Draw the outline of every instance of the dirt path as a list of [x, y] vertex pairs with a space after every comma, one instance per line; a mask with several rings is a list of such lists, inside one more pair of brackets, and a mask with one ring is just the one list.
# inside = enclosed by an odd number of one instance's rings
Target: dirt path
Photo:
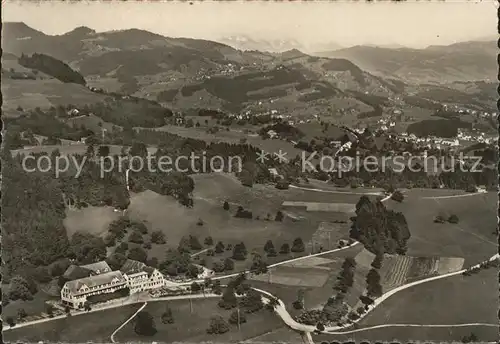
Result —
[[146, 307], [148, 303], [146, 302], [144, 302], [144, 304], [129, 318], [124, 322], [112, 333], [110, 338], [112, 343], [115, 343], [114, 337], [118, 331], [122, 329], [125, 326], [141, 311]]

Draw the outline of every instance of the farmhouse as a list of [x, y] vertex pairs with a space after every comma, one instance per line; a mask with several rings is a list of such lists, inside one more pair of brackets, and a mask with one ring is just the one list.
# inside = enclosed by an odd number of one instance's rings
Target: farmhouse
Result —
[[112, 271], [108, 264], [104, 261], [82, 266], [71, 265], [66, 271], [63, 276], [67, 281], [61, 290], [61, 300], [63, 304], [75, 308], [82, 308], [91, 296], [118, 292], [135, 293], [143, 291], [162, 287], [164, 283], [163, 275], [156, 269], [150, 267], [143, 263], [128, 259], [122, 266], [120, 270]]

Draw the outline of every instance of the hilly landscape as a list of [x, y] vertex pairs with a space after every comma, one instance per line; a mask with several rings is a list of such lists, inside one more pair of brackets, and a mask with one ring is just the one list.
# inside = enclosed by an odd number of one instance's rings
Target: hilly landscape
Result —
[[[340, 100], [346, 111], [353, 109], [360, 112], [371, 110], [372, 106], [362, 99], [343, 91], [350, 90], [360, 92], [367, 89], [383, 96], [391, 96], [396, 85], [372, 76], [346, 60], [311, 57], [295, 49], [278, 54], [254, 51], [245, 52], [217, 42], [180, 38], [169, 38], [145, 31], [136, 29], [99, 33], [83, 26], [63, 35], [54, 36], [46, 35], [21, 23], [6, 23], [4, 27], [4, 50], [17, 56], [24, 54], [43, 53], [64, 61], [83, 75], [89, 86], [102, 88], [108, 91], [118, 91], [158, 100], [180, 109], [185, 108], [187, 103], [191, 107], [213, 107], [236, 111], [257, 105], [268, 106], [271, 102], [274, 109], [282, 110], [293, 107], [296, 112], [309, 108], [326, 108], [328, 100]], [[239, 88], [244, 82], [245, 88]]]
[[[239, 50], [223, 43], [187, 38], [170, 38], [139, 29], [99, 32], [86, 27], [80, 27], [61, 35], [49, 35], [18, 22], [4, 23], [3, 32], [4, 66], [14, 65], [22, 55], [45, 54], [61, 61], [80, 73], [85, 79], [87, 89], [73, 84], [71, 94], [77, 99], [101, 101], [102, 95], [89, 92], [87, 88], [95, 88], [110, 92], [117, 92], [157, 101], [175, 111], [197, 108], [216, 109], [229, 112], [266, 113], [273, 111], [295, 118], [306, 118], [317, 114], [330, 116], [334, 112], [337, 119], [351, 125], [362, 119], [375, 119], [385, 113], [391, 113], [395, 108], [410, 107], [409, 113], [424, 117], [434, 110], [434, 99], [445, 102], [471, 104], [479, 109], [490, 108], [495, 96], [495, 85], [486, 81], [496, 67], [496, 60], [490, 56], [495, 50], [486, 43], [474, 42], [453, 45], [448, 47], [430, 47], [423, 50], [378, 48], [359, 46], [321, 54], [323, 57], [309, 55], [295, 48], [280, 52], [249, 50]], [[9, 80], [1, 85], [6, 95], [6, 115], [13, 115], [19, 106], [29, 105], [31, 99], [48, 106], [60, 104], [53, 90], [62, 88], [63, 83], [49, 78], [42, 81]], [[433, 80], [449, 80], [447, 85], [436, 85]], [[414, 84], [414, 80], [422, 80], [431, 84]], [[293, 42], [285, 42], [285, 47], [294, 47]], [[479, 58], [481, 62], [469, 68]], [[483, 81], [471, 82], [481, 77]], [[460, 84], [452, 82], [462, 80]]]
[[462, 42], [446, 46], [430, 46], [424, 49], [394, 48], [367, 46], [357, 46], [331, 51], [326, 51], [316, 54], [325, 57], [345, 58], [357, 64], [362, 68], [372, 72], [387, 76], [394, 76], [410, 82], [418, 83], [427, 82], [442, 83], [460, 81], [494, 81], [496, 77], [497, 67], [496, 57], [498, 48], [494, 39], [486, 41], [480, 41]]
[[[279, 47], [267, 42], [254, 41], [255, 46], [270, 47], [269, 51], [239, 50], [223, 43], [189, 38], [173, 38], [138, 29], [99, 32], [87, 27], [80, 27], [61, 35], [48, 35], [19, 22], [4, 23], [3, 49], [5, 53], [3, 75], [8, 77], [2, 86], [6, 98], [5, 115], [18, 115], [16, 109], [28, 107], [33, 102], [46, 107], [60, 105], [64, 96], [54, 94], [56, 90], [63, 89], [62, 93], [83, 101], [102, 102], [103, 94], [88, 91], [115, 92], [156, 101], [176, 112], [203, 108], [250, 115], [276, 113], [298, 120], [317, 115], [336, 118], [339, 122], [354, 126], [364, 122], [373, 122], [397, 109], [406, 109], [407, 117], [399, 119], [406, 123], [427, 118], [436, 110], [436, 102], [470, 106], [478, 110], [492, 110], [496, 94], [495, 85], [488, 80], [497, 64], [491, 55], [496, 50], [486, 42], [467, 42], [444, 47], [431, 47], [422, 50], [381, 48], [364, 46], [353, 47], [313, 56], [298, 50], [293, 42], [283, 42]], [[66, 90], [63, 82], [42, 73], [34, 80], [20, 80], [9, 75], [26, 69], [27, 64], [19, 65], [19, 61], [33, 61], [32, 54], [44, 54], [60, 61], [82, 76]], [[238, 37], [222, 39], [234, 43]], [[74, 78], [70, 69], [66, 78]]]

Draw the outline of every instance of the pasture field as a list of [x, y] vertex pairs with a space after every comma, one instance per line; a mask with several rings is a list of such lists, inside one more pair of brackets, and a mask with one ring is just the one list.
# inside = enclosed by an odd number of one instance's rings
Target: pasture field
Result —
[[[407, 256], [438, 257], [461, 257], [465, 259], [464, 266], [472, 265], [491, 257], [497, 250], [497, 239], [496, 235], [497, 219], [497, 195], [493, 192], [483, 194], [477, 194], [470, 196], [434, 199], [414, 199], [407, 198], [401, 203], [390, 201], [385, 205], [393, 210], [402, 212], [405, 216], [411, 233], [411, 237], [408, 242]], [[445, 223], [434, 223], [434, 218], [438, 215], [449, 216], [455, 213], [459, 218], [459, 223], [455, 224]]]
[[109, 131], [113, 130], [113, 128], [118, 126], [111, 123], [103, 121], [101, 118], [93, 114], [89, 114], [88, 116], [84, 115], [65, 119], [65, 123], [72, 127], [80, 127], [84, 126], [88, 129], [96, 133], [101, 134], [103, 129]]
[[[314, 257], [305, 259], [296, 263], [285, 264], [284, 266], [289, 270], [292, 266], [299, 275], [309, 276], [311, 274], [328, 274], [327, 278], [325, 282], [322, 281], [322, 285], [302, 287], [305, 289], [305, 301], [307, 309], [313, 309], [322, 308], [327, 301], [329, 297], [336, 295], [332, 288], [336, 284], [338, 275], [341, 270], [342, 263], [346, 257], [353, 257], [358, 251], [359, 247], [353, 247], [348, 249], [318, 257]], [[366, 275], [369, 269], [363, 266], [358, 264], [354, 271], [354, 283], [347, 293], [346, 301], [352, 308], [358, 303], [359, 297], [365, 289], [366, 285]], [[297, 297], [296, 292], [290, 300], [290, 311], [291, 304]]]
[[[189, 234], [198, 236], [201, 242], [208, 236], [212, 236], [215, 242], [221, 240], [226, 246], [229, 242], [233, 245], [243, 241], [249, 253], [254, 249], [261, 250], [267, 240], [272, 240], [278, 249], [284, 241], [290, 244], [298, 236], [310, 237], [316, 229], [313, 225], [308, 225], [301, 222], [296, 222], [286, 219], [282, 222], [274, 221], [275, 212], [272, 212], [272, 220], [268, 221], [264, 220], [267, 212], [271, 212], [268, 208], [260, 213], [261, 219], [244, 219], [234, 217], [235, 207], [226, 212], [222, 207], [222, 203], [211, 199], [201, 199], [196, 197], [193, 208], [184, 207], [171, 197], [159, 195], [151, 191], [147, 191], [132, 196], [131, 203], [127, 212], [132, 219], [144, 220], [151, 224], [152, 230], [160, 230], [164, 232], [169, 246], [176, 247], [182, 237]], [[255, 209], [245, 206], [245, 209], [252, 209], [255, 215], [259, 214]], [[160, 260], [162, 252], [153, 252]], [[198, 225], [199, 220], [203, 221], [203, 225]]]
[[265, 281], [269, 283], [274, 283], [289, 286], [310, 287], [315, 288], [322, 287], [328, 279], [329, 275], [329, 268], [322, 269], [318, 268], [302, 268], [280, 267], [282, 266], [272, 269], [271, 273], [256, 275], [251, 277], [252, 280]]
[[37, 106], [43, 109], [53, 106], [73, 104], [77, 106], [86, 104], [97, 103], [104, 100], [104, 95], [92, 92], [83, 86], [70, 83], [63, 83], [57, 79], [31, 80], [18, 80], [6, 79], [2, 84], [3, 103], [2, 108], [6, 111], [14, 111], [20, 105], [24, 110], [35, 109]]
[[362, 187], [357, 188], [345, 187], [339, 187], [331, 183], [330, 183], [315, 179], [310, 179], [306, 182], [301, 182], [294, 185], [308, 189], [314, 189], [321, 190], [338, 192], [339, 194], [343, 193], [348, 194], [356, 194], [361, 197], [364, 194], [370, 195], [373, 194], [379, 194], [382, 196], [384, 190], [380, 188]]
[[354, 213], [355, 209], [355, 204], [335, 203], [306, 202], [300, 201], [286, 201], [281, 204], [285, 207], [305, 207], [307, 211], [314, 212], [316, 211], [327, 212]]
[[497, 268], [486, 269], [470, 276], [459, 275], [428, 282], [400, 291], [385, 301], [361, 321], [360, 325], [367, 326], [388, 323], [437, 324], [449, 324], [483, 322], [488, 323], [498, 323], [497, 311], [498, 297], [498, 287]]
[[381, 277], [381, 282], [383, 287], [383, 291], [386, 292], [399, 286], [405, 283], [409, 270], [412, 264], [412, 258], [407, 256], [396, 256], [388, 259], [384, 259], [380, 273]]
[[459, 258], [447, 257], [448, 258], [441, 257], [438, 262], [437, 267], [437, 274], [444, 274], [455, 271], [461, 270], [463, 266], [464, 260], [463, 258]]
[[447, 343], [456, 342], [461, 343], [462, 338], [473, 333], [479, 338], [479, 342], [496, 342], [498, 339], [498, 327], [472, 326], [466, 327], [447, 327], [441, 328], [419, 327], [396, 327], [372, 329], [358, 332], [341, 335], [329, 335], [325, 334], [317, 335], [313, 335], [314, 342], [319, 344], [335, 342], [343, 343], [350, 341], [357, 343], [361, 343], [365, 341], [372, 343], [379, 341], [396, 343], [425, 342], [429, 341]]
[[[443, 274], [460, 270], [462, 267], [464, 260], [463, 258], [444, 257], [417, 257], [393, 255], [385, 255], [381, 268], [379, 271], [384, 292], [386, 292], [399, 286], [408, 283], [427, 277], [438, 274]], [[375, 255], [365, 249], [356, 256], [357, 263], [369, 269], [373, 260]]]
[[406, 282], [409, 282], [423, 278], [421, 277], [437, 274], [438, 266], [440, 259], [435, 257], [412, 257], [411, 262], [406, 274]]
[[297, 155], [301, 155], [302, 150], [295, 148], [293, 144], [289, 142], [277, 139], [263, 139], [257, 135], [251, 135], [235, 130], [221, 130], [214, 134], [210, 133], [207, 133], [206, 128], [200, 127], [192, 127], [188, 128], [180, 126], [167, 125], [154, 130], [164, 131], [184, 137], [203, 140], [209, 143], [214, 142], [224, 142], [236, 144], [240, 143], [242, 139], [246, 139], [245, 143], [249, 144], [267, 152], [276, 153], [280, 150], [287, 153], [286, 158], [291, 159]]
[[119, 92], [121, 88], [123, 85], [123, 83], [119, 82], [117, 78], [109, 77], [100, 77], [96, 78], [90, 77], [86, 77], [87, 84], [91, 87], [101, 88], [107, 91], [108, 92]]
[[[71, 144], [53, 145], [35, 146], [27, 147], [20, 149], [11, 150], [12, 155], [15, 156], [18, 154], [35, 154], [44, 152], [49, 154], [53, 151], [57, 149], [60, 151], [61, 155], [84, 155], [87, 149], [87, 145], [82, 143], [75, 143]], [[110, 155], [120, 155], [123, 146], [115, 145], [107, 145], [110, 149]], [[150, 154], [154, 154], [158, 148], [154, 147], [148, 147], [148, 151]]]
[[[223, 310], [217, 306], [218, 298], [211, 299], [202, 299], [192, 300], [192, 313], [190, 308], [190, 304], [188, 300], [181, 300], [150, 302], [144, 310], [152, 315], [155, 322], [157, 333], [153, 336], [147, 337], [147, 341], [169, 342], [184, 341], [193, 343], [211, 341], [221, 341], [225, 342], [245, 340], [268, 332], [284, 326], [281, 319], [273, 313], [265, 309], [253, 314], [245, 314], [248, 322], [241, 324], [241, 332], [239, 332], [236, 325], [229, 324], [230, 330], [223, 334], [212, 335], [205, 333], [210, 323], [210, 318], [216, 315], [221, 315], [227, 322], [233, 310]], [[146, 340], [146, 337], [138, 336], [134, 331], [134, 321], [132, 321], [119, 331], [115, 337], [118, 342], [137, 342]], [[167, 306], [171, 308], [174, 320], [174, 324], [162, 324], [161, 317]]]
[[428, 198], [439, 197], [445, 197], [463, 195], [471, 195], [471, 193], [468, 193], [463, 190], [455, 189], [431, 189], [413, 188], [411, 189], [403, 189], [404, 191], [405, 198], [412, 199]]
[[320, 222], [317, 230], [313, 235], [312, 240], [315, 249], [320, 249], [322, 246], [324, 250], [328, 250], [336, 248], [338, 246], [341, 239], [345, 240], [349, 240], [349, 234], [350, 226], [348, 222], [344, 223]]
[[[151, 191], [147, 191], [132, 195], [128, 213], [132, 218], [149, 222], [152, 226], [152, 230], [162, 230], [165, 234], [169, 245], [176, 246], [183, 235], [196, 235], [202, 240], [207, 236], [212, 236], [215, 241], [221, 240], [225, 244], [234, 244], [244, 241], [249, 253], [254, 249], [261, 249], [267, 240], [272, 240], [278, 250], [283, 242], [292, 243], [295, 238], [300, 237], [306, 242], [311, 239], [321, 222], [333, 221], [339, 218], [339, 214], [331, 212], [307, 212], [296, 209], [283, 211], [291, 214], [294, 218], [285, 217], [283, 222], [274, 221], [275, 213], [282, 208], [281, 204], [284, 199], [293, 199], [300, 200], [311, 196], [309, 191], [293, 189], [285, 190], [279, 190], [270, 185], [255, 185], [251, 188], [245, 187], [232, 175], [215, 173], [192, 175], [195, 182], [194, 199], [194, 206], [190, 208], [183, 207], [171, 197], [159, 195]], [[252, 211], [253, 219], [244, 219], [235, 217], [236, 208], [241, 205], [244, 209]], [[230, 205], [230, 209], [226, 211], [221, 207], [226, 199]], [[331, 200], [337, 197], [336, 193], [328, 196]], [[203, 225], [198, 225], [199, 220], [203, 221]], [[340, 234], [344, 236], [348, 232]], [[265, 219], [269, 216], [270, 220]]]
[[301, 139], [307, 142], [317, 137], [331, 137], [337, 139], [341, 138], [345, 133], [345, 131], [334, 125], [329, 125], [327, 130], [323, 131], [324, 127], [318, 122], [314, 121], [309, 123], [300, 123], [295, 126], [302, 131], [306, 135]]
[[[44, 292], [45, 291], [40, 290], [33, 296], [33, 300], [27, 300], [25, 301], [21, 300], [11, 301], [6, 305], [2, 307], [2, 315], [4, 319], [10, 316], [17, 319], [19, 309], [23, 309], [27, 312], [28, 317], [34, 315], [38, 315], [46, 311], [45, 301], [52, 300], [58, 300], [60, 297], [53, 297]], [[9, 284], [3, 284], [2, 287], [3, 290], [8, 290]]]
[[90, 206], [86, 208], [72, 210], [66, 209], [66, 217], [63, 222], [69, 238], [76, 232], [84, 232], [99, 236], [104, 236], [107, 232], [110, 223], [119, 218], [121, 214], [120, 212], [115, 212], [113, 207], [96, 207]]
[[261, 335], [256, 337], [252, 338], [246, 340], [247, 343], [277, 343], [302, 344], [303, 341], [299, 333], [287, 327], [284, 327], [277, 329]]
[[[164, 342], [185, 341], [199, 342], [211, 340], [237, 341], [255, 337], [272, 331], [284, 326], [280, 318], [275, 314], [264, 309], [254, 314], [246, 314], [247, 322], [241, 325], [241, 331], [239, 333], [236, 325], [230, 325], [230, 331], [221, 335], [209, 335], [205, 332], [209, 325], [211, 316], [220, 315], [227, 321], [232, 311], [224, 310], [217, 306], [218, 298], [212, 299], [192, 299], [192, 313], [189, 300], [156, 301], [149, 302], [144, 310], [150, 313], [153, 317], [157, 331], [153, 337], [147, 337], [148, 341], [153, 340]], [[19, 341], [30, 342], [46, 341], [55, 342], [80, 343], [89, 341], [102, 343], [110, 342], [110, 336], [118, 327], [141, 307], [143, 303], [139, 303], [87, 314], [64, 318], [7, 331], [3, 333], [5, 340], [9, 342]], [[133, 320], [115, 335], [116, 342], [144, 341], [146, 337], [138, 336], [134, 331], [134, 322]], [[163, 324], [160, 317], [168, 305], [172, 310], [175, 323], [171, 324]]]
[[103, 343], [110, 342], [110, 337], [114, 330], [118, 327], [136, 311], [142, 304], [134, 304], [92, 313], [59, 319], [7, 331], [3, 332], [3, 337], [6, 342], [14, 342], [18, 341], [35, 343], [40, 341], [47, 342], [80, 343], [91, 341], [95, 343]]

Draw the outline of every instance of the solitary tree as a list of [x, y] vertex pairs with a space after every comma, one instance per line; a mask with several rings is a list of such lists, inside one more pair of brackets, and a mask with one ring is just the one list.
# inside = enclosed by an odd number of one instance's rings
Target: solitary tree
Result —
[[391, 197], [391, 199], [400, 203], [404, 200], [404, 196], [399, 190], [395, 190], [397, 191], [394, 191]]
[[300, 237], [294, 240], [293, 243], [291, 250], [293, 252], [303, 252], [305, 251], [305, 247], [304, 243]]
[[369, 297], [377, 297], [381, 295], [382, 295], [382, 287], [380, 283], [380, 276], [377, 270], [373, 269], [371, 269], [368, 273], [366, 278], [367, 286], [367, 293]]
[[6, 322], [10, 327], [14, 327], [15, 325], [15, 321], [13, 317], [12, 316], [8, 316], [7, 318], [6, 316]]
[[243, 289], [247, 289], [246, 294], [241, 300], [241, 305], [245, 310], [248, 313], [253, 313], [258, 311], [262, 309], [264, 306], [261, 295], [260, 293], [253, 289], [250, 289], [248, 285], [244, 284], [241, 284], [241, 285]]
[[442, 215], [437, 215], [434, 220], [435, 223], [441, 223], [439, 224], [445, 223], [446, 220], [445, 219]]
[[224, 252], [224, 248], [225, 248], [223, 243], [220, 241], [218, 241], [215, 247], [215, 251], [216, 253], [220, 253]]
[[25, 312], [24, 308], [20, 308], [17, 313], [18, 315], [18, 319], [20, 320], [24, 319], [27, 315], [26, 310]]
[[236, 307], [237, 305], [237, 299], [234, 292], [233, 288], [228, 287], [224, 292], [221, 299], [218, 304], [218, 306], [224, 309], [231, 309]]
[[157, 332], [154, 321], [153, 317], [148, 312], [142, 311], [136, 314], [134, 331], [139, 335], [144, 336], [152, 336]]
[[227, 257], [224, 261], [224, 270], [226, 271], [230, 271], [234, 270], [234, 261], [232, 259], [228, 258]]
[[91, 311], [91, 306], [89, 302], [88, 301], [84, 303], [84, 310], [88, 312]]
[[207, 246], [212, 246], [213, 244], [213, 238], [211, 236], [207, 236], [204, 241], [204, 244]]
[[281, 246], [279, 254], [280, 253], [281, 254], [286, 254], [290, 253], [290, 247], [288, 243], [285, 243]]
[[282, 212], [281, 211], [277, 211], [275, 218], [275, 222], [276, 221], [280, 222], [283, 221], [284, 216]]
[[129, 235], [128, 240], [128, 241], [134, 243], [138, 244], [142, 244], [144, 241], [144, 240], [141, 233], [138, 231], [134, 231]]
[[245, 246], [243, 242], [239, 243], [234, 246], [232, 258], [235, 260], [245, 260], [247, 255], [247, 251]]
[[229, 205], [228, 201], [224, 201], [223, 208], [224, 210], [228, 211], [230, 209], [230, 205]]
[[453, 224], [457, 224], [459, 221], [459, 219], [457, 215], [453, 214], [448, 218], [448, 222]]
[[166, 324], [170, 324], [174, 323], [174, 320], [172, 311], [168, 305], [164, 313], [162, 314], [161, 319], [162, 323]]
[[192, 293], [196, 293], [200, 291], [201, 289], [200, 285], [198, 283], [194, 282], [192, 282], [191, 287], [191, 291]]
[[264, 248], [264, 250], [265, 252], [269, 252], [270, 249], [274, 249], [274, 245], [271, 240], [269, 240], [265, 243]]
[[151, 242], [157, 244], [164, 244], [166, 243], [165, 236], [163, 232], [159, 230], [158, 230], [151, 233]]
[[376, 269], [380, 269], [382, 267], [383, 257], [384, 257], [383, 254], [377, 253], [371, 265], [372, 267]]
[[476, 333], [471, 333], [470, 335], [466, 336], [463, 337], [462, 340], [463, 343], [473, 343], [478, 342], [478, 337], [474, 334]]
[[229, 331], [229, 326], [224, 319], [220, 316], [215, 316], [211, 318], [209, 328], [207, 329], [207, 333], [210, 334], [221, 334]]
[[103, 146], [99, 146], [98, 151], [98, 155], [102, 157], [109, 156], [110, 152], [110, 150], [109, 146], [105, 145], [101, 145]]
[[240, 310], [234, 310], [231, 314], [229, 319], [229, 323], [234, 324], [241, 324], [246, 322], [246, 317], [244, 313], [239, 311]]

